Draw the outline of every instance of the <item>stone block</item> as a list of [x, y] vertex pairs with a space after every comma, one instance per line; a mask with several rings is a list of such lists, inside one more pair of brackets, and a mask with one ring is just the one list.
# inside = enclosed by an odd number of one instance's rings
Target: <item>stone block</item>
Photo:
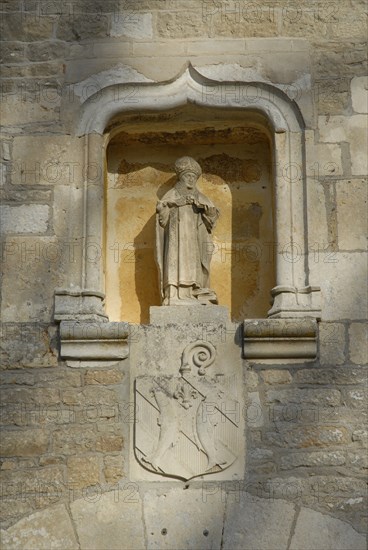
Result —
[[[3, 315], [4, 321], [1, 327], [0, 352], [1, 352], [1, 364], [3, 369], [26, 368], [53, 367], [57, 366], [58, 362], [58, 345], [56, 337], [56, 328], [40, 323], [32, 323], [6, 322], [5, 314]], [[17, 317], [20, 312], [12, 308], [11, 311]], [[9, 289], [9, 295], [12, 287], [14, 291], [14, 283]], [[4, 288], [4, 297], [6, 296], [5, 287]]]
[[17, 456], [38, 456], [43, 453], [47, 452], [49, 444], [49, 434], [43, 430], [39, 429], [32, 430], [28, 430], [4, 432], [3, 431], [1, 439], [2, 449], [2, 455], [6, 457]]
[[311, 261], [315, 260], [313, 254], [315, 250], [327, 245], [329, 241], [328, 214], [326, 197], [323, 185], [317, 179], [310, 177], [307, 183], [307, 194], [308, 206], [307, 210], [308, 224], [308, 237], [310, 260]]
[[338, 244], [340, 250], [367, 250], [368, 220], [368, 182], [364, 179], [360, 180], [338, 181], [336, 183], [337, 224], [338, 228]]
[[26, 46], [24, 43], [14, 42], [3, 42], [2, 45], [0, 55], [0, 59], [2, 63], [21, 63], [25, 61], [25, 52]]
[[119, 37], [130, 38], [136, 40], [151, 39], [153, 35], [152, 18], [152, 13], [138, 13], [137, 11], [129, 10], [122, 10], [117, 14], [113, 14], [111, 17], [110, 32], [110, 36], [114, 38]]
[[[349, 117], [345, 116], [319, 117], [318, 125], [320, 141], [332, 143], [349, 142], [351, 161], [351, 171], [353, 175], [364, 176], [367, 172], [367, 156], [365, 153], [368, 147], [367, 126], [367, 119], [366, 115], [358, 114]], [[336, 176], [340, 172], [335, 172]], [[331, 152], [334, 148], [330, 147]]]
[[67, 459], [67, 472], [68, 482], [72, 487], [77, 489], [96, 485], [100, 483], [100, 458], [95, 456], [85, 456], [81, 457], [73, 456]]
[[347, 390], [346, 395], [347, 400], [350, 406], [356, 409], [361, 409], [366, 410], [368, 401], [368, 388], [358, 388], [356, 389]]
[[100, 498], [93, 502], [82, 499], [73, 502], [70, 507], [76, 530], [81, 547], [91, 550], [130, 550], [134, 548], [146, 548], [142, 513], [142, 506], [138, 491], [138, 486], [130, 483], [131, 487], [126, 492], [118, 491], [102, 494]]
[[348, 431], [345, 427], [333, 426], [325, 426], [301, 426], [298, 428], [280, 429], [276, 432], [267, 432], [265, 435], [265, 441], [272, 445], [279, 447], [301, 448], [314, 447], [325, 447], [337, 445], [343, 445], [348, 443], [349, 439]]
[[349, 524], [316, 511], [306, 508], [302, 508], [296, 522], [295, 530], [290, 543], [290, 550], [315, 550], [323, 548], [325, 550], [366, 550], [366, 538], [353, 529]]
[[288, 370], [266, 370], [261, 373], [261, 375], [265, 383], [270, 385], [279, 384], [290, 384], [292, 381], [292, 376]]
[[366, 152], [368, 148], [368, 131], [367, 133], [368, 121], [366, 115], [356, 115], [349, 118], [350, 140], [349, 138], [351, 161], [351, 170], [353, 175], [366, 176], [368, 171], [368, 156]]
[[34, 234], [47, 233], [49, 226], [50, 208], [46, 205], [28, 204], [28, 205], [15, 206], [1, 205], [0, 214], [2, 221], [2, 229], [5, 234], [23, 233], [24, 234]]
[[308, 453], [303, 452], [295, 453], [289, 453], [281, 458], [280, 464], [282, 469], [290, 469], [302, 467], [312, 467], [335, 466], [340, 466], [345, 464], [346, 460], [345, 452], [341, 451], [318, 452], [320, 451]]
[[70, 186], [70, 184], [79, 185], [84, 179], [85, 173], [87, 170], [84, 165], [82, 153], [83, 140], [69, 136], [59, 135], [53, 135], [51, 140], [49, 135], [39, 135], [35, 136], [18, 136], [14, 138], [13, 149], [12, 173], [11, 176], [13, 184], [29, 185], [40, 184], [53, 186], [58, 185], [63, 185]]
[[22, 95], [22, 89], [17, 82], [19, 88], [17, 92], [8, 93], [4, 93], [2, 100], [2, 125], [11, 127], [20, 126], [31, 123], [40, 123], [57, 122], [59, 119], [59, 110], [61, 98], [58, 87], [46, 86], [42, 91], [40, 96], [30, 95]]
[[368, 363], [368, 325], [365, 323], [352, 323], [349, 328], [349, 347], [350, 359], [353, 363], [362, 365]]
[[112, 455], [113, 456], [104, 456], [103, 463], [104, 463], [103, 470], [104, 476], [107, 483], [111, 483], [116, 484], [119, 480], [125, 476], [124, 469], [124, 462], [120, 452], [120, 454], [116, 456]]
[[302, 406], [307, 405], [319, 405], [322, 407], [333, 407], [339, 405], [341, 400], [341, 395], [339, 390], [333, 389], [302, 389], [295, 388], [291, 389], [266, 390], [266, 401], [269, 403], [275, 403], [283, 405], [287, 405], [293, 403]]
[[367, 284], [367, 265], [366, 253], [352, 252], [329, 252], [321, 251], [315, 261], [309, 264], [310, 270], [310, 285], [321, 285], [323, 321], [332, 321], [342, 319], [356, 319], [354, 320], [366, 319], [368, 291]]
[[368, 76], [360, 76], [358, 77], [354, 77], [351, 82], [351, 90], [352, 102], [353, 110], [357, 113], [368, 113]]
[[76, 453], [91, 452], [95, 450], [97, 435], [93, 425], [83, 424], [85, 425], [77, 425], [69, 426], [67, 430], [63, 428], [55, 430], [52, 434], [52, 450], [54, 453], [68, 455], [75, 455]]
[[314, 138], [309, 133], [306, 137], [306, 166], [307, 176], [317, 179], [327, 176], [341, 176], [343, 173], [341, 147], [336, 143], [314, 143]]
[[[9, 236], [3, 246], [3, 259], [7, 269], [4, 269], [3, 282], [2, 321], [8, 323], [21, 323], [33, 325], [35, 331], [43, 323], [50, 323], [54, 305], [54, 291], [55, 287], [61, 286], [64, 280], [64, 273], [69, 270], [71, 263], [68, 257], [68, 244], [51, 237], [38, 237], [29, 234], [25, 236]], [[39, 330], [41, 337], [43, 331]], [[13, 277], [16, 272], [18, 277]], [[33, 323], [36, 318], [38, 323]], [[31, 361], [30, 356], [26, 360]]]
[[341, 367], [302, 369], [296, 371], [293, 376], [294, 380], [297, 384], [330, 385], [346, 385], [363, 384], [367, 379], [367, 371], [362, 368], [350, 368], [346, 366]]
[[67, 45], [60, 41], [45, 41], [41, 42], [37, 42], [29, 43], [27, 47], [26, 54], [29, 61], [36, 62], [38, 61], [41, 62], [57, 59], [64, 59], [67, 54]]
[[201, 488], [195, 489], [189, 488], [184, 491], [176, 489], [166, 489], [159, 491], [152, 489], [145, 491], [143, 504], [144, 518], [148, 540], [146, 548], [151, 549], [170, 549], [177, 548], [190, 550], [196, 548], [207, 549], [220, 548], [224, 513], [224, 503], [221, 497], [221, 492], [217, 486], [215, 495], [213, 489], [213, 483], [209, 489], [204, 484]]
[[224, 550], [241, 550], [246, 548], [250, 550], [263, 550], [275, 548], [279, 550], [286, 550], [295, 513], [294, 506], [283, 501], [276, 501], [269, 499], [263, 499], [252, 496], [247, 493], [240, 493], [240, 499], [234, 498], [230, 493], [224, 529], [223, 540], [223, 546]]
[[262, 427], [264, 423], [264, 416], [259, 394], [258, 392], [250, 392], [247, 399], [246, 406], [246, 422], [248, 427], [252, 429]]
[[92, 17], [87, 17], [82, 13], [80, 14], [74, 14], [73, 17], [63, 16], [59, 17], [56, 32], [56, 38], [68, 42], [74, 42], [82, 40], [104, 38], [108, 36], [108, 32], [109, 20], [108, 16], [98, 14], [98, 16]]
[[368, 454], [366, 449], [362, 450], [356, 450], [353, 452], [348, 452], [347, 455], [347, 461], [349, 465], [360, 470], [367, 469], [368, 467]]
[[85, 384], [92, 385], [111, 385], [120, 384], [123, 378], [124, 374], [121, 370], [115, 369], [89, 369], [85, 371], [84, 380]]
[[345, 328], [343, 324], [335, 323], [327, 323], [321, 322], [319, 325], [319, 335], [320, 357], [321, 365], [331, 364], [340, 365], [344, 363], [345, 357], [345, 345], [346, 343]]
[[37, 16], [37, 14], [30, 14], [26, 15], [22, 12], [7, 14], [2, 16], [0, 23], [0, 33], [4, 40], [24, 42], [39, 41], [46, 40], [52, 37], [53, 30], [54, 18], [45, 16], [41, 17]]
[[9, 389], [3, 389], [2, 394], [2, 404], [23, 404], [46, 405], [56, 404], [60, 402], [59, 390], [51, 388], [36, 388], [24, 389], [13, 388]]
[[9, 550], [23, 549], [36, 550], [64, 549], [73, 550], [78, 550], [79, 545], [76, 539], [72, 523], [65, 506], [60, 504], [33, 514], [21, 520], [7, 530], [1, 533], [2, 545]]
[[122, 450], [123, 446], [123, 437], [119, 435], [110, 434], [106, 434], [98, 437], [96, 444], [96, 450], [103, 452], [117, 452]]

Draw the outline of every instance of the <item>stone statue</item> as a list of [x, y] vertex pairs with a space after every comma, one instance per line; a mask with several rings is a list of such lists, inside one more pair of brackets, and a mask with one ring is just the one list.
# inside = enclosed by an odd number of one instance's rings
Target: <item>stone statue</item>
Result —
[[209, 289], [209, 275], [210, 263], [213, 250], [211, 235], [213, 229], [219, 215], [219, 211], [208, 198], [198, 191], [196, 184], [201, 172], [199, 164], [192, 157], [181, 157], [175, 163], [175, 169], [178, 179], [173, 189], [167, 192], [157, 205], [156, 212], [157, 227], [156, 244], [156, 253], [160, 279], [160, 283], [163, 305], [217, 304], [217, 299], [215, 292]]

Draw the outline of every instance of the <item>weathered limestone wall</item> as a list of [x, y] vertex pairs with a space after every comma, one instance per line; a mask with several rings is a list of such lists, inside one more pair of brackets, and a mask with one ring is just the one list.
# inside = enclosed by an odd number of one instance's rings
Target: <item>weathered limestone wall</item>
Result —
[[[365, 3], [360, 0], [341, 0], [337, 3], [272, 1], [265, 3], [202, 0], [80, 1], [55, 2], [8, 0], [1, 3], [1, 57], [3, 64], [1, 134], [2, 293], [1, 500], [5, 548], [57, 548], [174, 547], [179, 539], [183, 547], [234, 548], [307, 548], [366, 548], [361, 534], [366, 530], [367, 416], [367, 279], [366, 275], [367, 189], [367, 100]], [[82, 138], [76, 137], [75, 124], [81, 103], [108, 83], [174, 80], [188, 61], [206, 76], [220, 80], [261, 81], [276, 84], [299, 105], [306, 125], [307, 208], [305, 215], [311, 284], [322, 286], [322, 320], [319, 324], [319, 358], [309, 363], [244, 362], [245, 409], [247, 452], [244, 481], [229, 483], [195, 481], [184, 491], [181, 482], [132, 483], [129, 476], [129, 454], [133, 408], [129, 393], [129, 359], [108, 364], [88, 362], [78, 368], [60, 360], [58, 330], [53, 318], [55, 287], [63, 287], [71, 274], [77, 281], [82, 265], [82, 239], [74, 206], [82, 200], [82, 181], [97, 167], [85, 164]], [[133, 90], [123, 98], [139, 111], [139, 95]], [[247, 94], [247, 86], [234, 90], [229, 83], [228, 94]], [[182, 509], [187, 510], [185, 532], [178, 520]], [[107, 251], [93, 249], [90, 262]], [[234, 339], [236, 326], [222, 337]], [[203, 92], [214, 96], [216, 89], [209, 88]], [[108, 304], [115, 313], [121, 306]], [[270, 250], [263, 241], [265, 255]]]

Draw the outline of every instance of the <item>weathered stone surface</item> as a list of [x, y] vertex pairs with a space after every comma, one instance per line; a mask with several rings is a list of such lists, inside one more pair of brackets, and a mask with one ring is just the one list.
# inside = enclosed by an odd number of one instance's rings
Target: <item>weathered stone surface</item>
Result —
[[[56, 367], [58, 356], [55, 328], [41, 323], [7, 323], [4, 316], [4, 321], [1, 327], [1, 341], [0, 345], [1, 357], [1, 364], [3, 369], [45, 367]], [[5, 291], [3, 295], [5, 298]]]
[[12, 234], [15, 233], [30, 233], [37, 234], [44, 233], [48, 230], [49, 220], [49, 206], [45, 205], [30, 205], [14, 206], [2, 205], [1, 208], [0, 214], [2, 218], [2, 226], [4, 233]]
[[330, 389], [302, 389], [294, 388], [292, 389], [266, 390], [266, 401], [270, 403], [278, 403], [286, 405], [292, 403], [300, 404], [301, 406], [306, 405], [319, 405], [323, 407], [327, 406], [331, 406], [331, 407], [339, 405], [341, 398], [340, 390]]
[[124, 470], [124, 463], [123, 458], [120, 454], [116, 456], [104, 456], [103, 460], [104, 464], [103, 471], [106, 482], [111, 483], [117, 483], [125, 475]]
[[358, 389], [347, 390], [346, 394], [347, 400], [351, 407], [359, 409], [364, 409], [365, 411], [367, 407], [368, 397], [368, 388], [356, 388]]
[[18, 136], [14, 138], [13, 149], [12, 172], [12, 183], [17, 184], [29, 185], [40, 184], [53, 186], [58, 185], [64, 185], [77, 184], [82, 181], [88, 170], [85, 166], [81, 157], [82, 145], [82, 140], [70, 136], [58, 135], [53, 135], [52, 139], [48, 136], [36, 135], [31, 138], [24, 136]]
[[221, 494], [218, 487], [215, 495], [212, 486], [208, 491], [205, 485], [202, 490], [189, 488], [185, 490], [169, 489], [159, 491], [152, 489], [145, 492], [143, 503], [144, 517], [147, 535], [147, 549], [170, 549], [175, 548], [188, 549], [199, 548], [204, 549], [219, 548], [221, 544], [221, 539], [224, 509], [224, 503], [221, 498]]
[[341, 147], [336, 143], [318, 143], [316, 144], [310, 141], [307, 136], [306, 146], [307, 144], [307, 175], [315, 178], [329, 176], [339, 176], [343, 175], [342, 158]]
[[345, 360], [345, 345], [346, 341], [345, 328], [343, 324], [335, 323], [326, 323], [320, 322], [319, 325], [320, 360], [322, 365], [342, 365]]
[[138, 486], [131, 484], [127, 491], [120, 490], [104, 494], [93, 503], [84, 499], [78, 500], [71, 504], [71, 511], [80, 543], [82, 548], [93, 550], [104, 550], [108, 548], [112, 550], [130, 550], [134, 548], [146, 548], [145, 543], [141, 501], [138, 491]]
[[277, 432], [266, 432], [265, 437], [266, 441], [279, 447], [283, 446], [293, 448], [322, 447], [327, 447], [331, 445], [342, 445], [348, 443], [349, 439], [348, 433], [345, 427], [331, 426], [313, 426], [294, 428], [291, 427], [282, 429]]
[[2, 543], [4, 547], [10, 550], [22, 549], [37, 550], [78, 550], [79, 546], [75, 536], [71, 520], [64, 505], [61, 504], [33, 514], [21, 520], [6, 531], [2, 531]]
[[122, 11], [118, 14], [114, 14], [111, 19], [110, 34], [111, 37], [124, 37], [132, 39], [151, 39], [153, 34], [152, 23], [152, 13], [140, 13], [130, 10]]
[[368, 325], [365, 323], [352, 323], [349, 328], [349, 345], [350, 359], [353, 363], [363, 365], [368, 363]]
[[121, 383], [123, 378], [123, 374], [120, 370], [116, 369], [88, 369], [85, 373], [84, 379], [85, 383], [91, 385], [112, 385]]
[[66, 56], [67, 52], [67, 47], [64, 42], [58, 41], [45, 41], [41, 42], [36, 42], [28, 44], [26, 52], [26, 55], [29, 61], [47, 61], [55, 59], [62, 59]]
[[362, 77], [354, 77], [351, 82], [351, 88], [352, 102], [353, 110], [358, 113], [368, 113], [368, 79], [367, 75]]
[[93, 426], [82, 425], [80, 426], [70, 426], [68, 430], [62, 429], [55, 430], [52, 435], [52, 451], [59, 454], [62, 453], [66, 455], [73, 455], [77, 453], [89, 452], [95, 450], [95, 447], [97, 436]]
[[270, 385], [277, 384], [289, 384], [292, 380], [292, 376], [288, 370], [264, 370], [261, 375], [265, 383]]
[[2, 455], [10, 457], [13, 456], [37, 456], [47, 451], [49, 446], [49, 434], [41, 429], [35, 429], [33, 430], [11, 431], [3, 433], [1, 438], [2, 450]]
[[277, 548], [281, 550], [286, 550], [288, 546], [289, 535], [295, 513], [294, 506], [288, 503], [280, 501], [276, 502], [272, 500], [258, 498], [245, 493], [241, 492], [238, 498], [230, 494], [224, 528], [223, 541], [223, 548], [227, 550], [240, 550], [246, 548], [252, 550]]
[[264, 425], [264, 416], [259, 394], [258, 392], [250, 392], [247, 397], [246, 408], [246, 419], [247, 423], [250, 428], [258, 428]]
[[25, 42], [35, 41], [49, 39], [52, 35], [54, 19], [51, 17], [38, 17], [36, 14], [27, 16], [23, 13], [19, 12], [20, 13], [6, 14], [1, 19], [0, 33], [4, 39]]
[[103, 38], [108, 35], [109, 18], [105, 15], [99, 15], [96, 17], [87, 17], [83, 14], [76, 14], [72, 17], [63, 16], [59, 18], [56, 33], [56, 37], [61, 40], [68, 42], [72, 42], [81, 40]]
[[301, 550], [322, 548], [326, 550], [366, 550], [366, 538], [353, 529], [349, 524], [312, 510], [306, 508], [302, 508], [298, 517], [293, 536], [290, 545], [290, 550]]
[[336, 182], [337, 223], [338, 225], [338, 242], [340, 250], [367, 250], [368, 218], [368, 182], [365, 178], [361, 180], [341, 181]]
[[303, 452], [295, 453], [289, 453], [281, 458], [281, 469], [289, 469], [302, 467], [327, 466], [339, 466], [345, 464], [346, 460], [345, 452], [341, 451], [329, 451], [327, 452], [315, 452], [307, 453]]
[[[315, 284], [317, 280], [321, 286], [323, 318], [325, 320], [356, 319], [354, 320], [366, 319], [368, 293], [366, 271], [366, 254], [357, 252], [320, 252], [318, 263], [310, 263], [310, 280], [311, 284]], [[346, 292], [346, 281], [349, 281], [349, 292]]]
[[100, 482], [100, 458], [95, 456], [79, 457], [73, 456], [67, 459], [67, 468], [68, 482], [72, 487], [79, 488], [94, 486]]
[[367, 370], [360, 368], [351, 368], [344, 366], [337, 368], [333, 368], [301, 369], [294, 373], [294, 382], [301, 384], [326, 385], [335, 384], [342, 385], [363, 384], [367, 379]]

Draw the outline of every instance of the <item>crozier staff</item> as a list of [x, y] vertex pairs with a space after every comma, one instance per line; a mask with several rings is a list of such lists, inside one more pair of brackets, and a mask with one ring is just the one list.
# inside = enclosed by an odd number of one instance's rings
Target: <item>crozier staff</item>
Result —
[[198, 163], [192, 157], [181, 157], [175, 163], [175, 171], [179, 179], [172, 190], [167, 192], [157, 205], [156, 212], [157, 226], [156, 245], [156, 256], [160, 277], [160, 283], [163, 305], [177, 305], [217, 303], [216, 293], [209, 289], [209, 273], [212, 250], [212, 243], [211, 234], [220, 212], [207, 197], [197, 190], [196, 183], [202, 172]]

